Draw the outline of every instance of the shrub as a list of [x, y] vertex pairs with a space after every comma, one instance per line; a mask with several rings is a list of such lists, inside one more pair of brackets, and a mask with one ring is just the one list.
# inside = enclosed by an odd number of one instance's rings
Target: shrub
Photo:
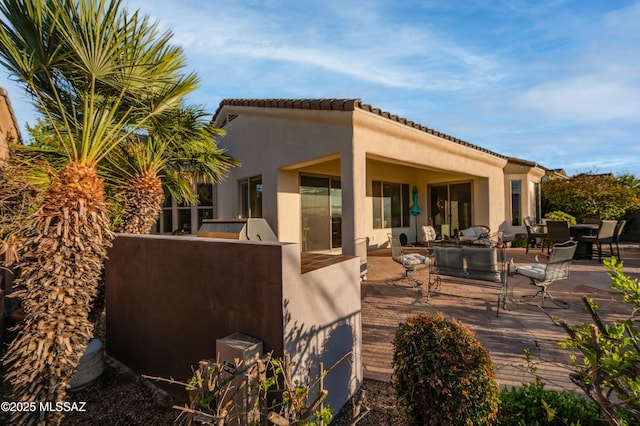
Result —
[[525, 384], [517, 388], [504, 388], [499, 394], [500, 404], [498, 415], [498, 425], [521, 425], [525, 426], [548, 425], [565, 425], [578, 424], [582, 426], [593, 426], [608, 425], [601, 416], [597, 405], [591, 401], [573, 392], [567, 391], [552, 391], [544, 389], [544, 384], [538, 383]]
[[640, 313], [640, 280], [623, 274], [623, 264], [612, 257], [603, 261], [612, 281], [611, 288], [616, 291], [629, 308], [630, 314], [626, 314], [610, 323], [604, 323], [599, 314], [600, 307], [592, 300], [583, 295], [583, 303], [593, 322], [570, 326], [566, 321], [560, 321], [568, 335], [561, 346], [579, 353], [580, 357], [572, 354], [573, 366], [572, 381], [582, 389], [588, 397], [598, 405], [602, 414], [611, 425], [640, 425], [640, 324], [638, 320]]
[[512, 241], [511, 246], [513, 248], [525, 248], [527, 245], [527, 238], [522, 236], [516, 236], [516, 238]]
[[492, 424], [496, 419], [498, 407], [498, 391], [494, 376], [494, 369], [489, 354], [476, 337], [459, 321], [446, 319], [441, 313], [437, 315], [416, 315], [408, 318], [406, 322], [399, 325], [393, 341], [394, 349], [393, 363], [394, 371], [393, 386], [401, 409], [412, 424], [481, 425]]
[[566, 221], [570, 223], [571, 224], [576, 224], [576, 218], [573, 216], [567, 213], [560, 211], [552, 211], [554, 212], [547, 213], [544, 218], [557, 221]]
[[552, 178], [544, 180], [541, 185], [542, 207], [543, 212], [558, 210], [567, 212], [582, 221], [586, 218], [617, 219], [624, 216], [628, 212], [634, 211], [640, 207], [640, 191], [638, 187], [638, 181], [633, 175], [623, 175], [616, 177], [609, 174], [583, 173], [567, 179]]

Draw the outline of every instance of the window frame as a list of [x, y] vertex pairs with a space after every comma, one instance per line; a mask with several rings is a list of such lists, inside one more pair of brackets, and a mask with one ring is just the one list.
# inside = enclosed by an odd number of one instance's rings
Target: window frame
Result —
[[[410, 227], [410, 185], [406, 183], [377, 180], [372, 180], [372, 204], [373, 208], [372, 213], [373, 225], [373, 229], [402, 228]], [[396, 202], [393, 201], [396, 197]], [[397, 189], [397, 191], [392, 190]]]
[[[510, 190], [511, 200], [510, 198], [511, 221], [513, 226], [522, 226], [523, 200], [523, 187], [521, 179], [514, 179], [510, 181]], [[518, 188], [517, 194], [514, 190], [514, 184], [517, 184]]]
[[[187, 233], [191, 234], [195, 234], [201, 225], [203, 219], [215, 218], [215, 186], [213, 183], [201, 182], [197, 182], [192, 185], [192, 189], [198, 196], [198, 202], [193, 204], [179, 203], [172, 197], [166, 193], [162, 206], [162, 211], [154, 227], [154, 232], [158, 234], [173, 234], [181, 231], [185, 231], [181, 225], [179, 227], [181, 214], [188, 215], [188, 228], [186, 228]], [[206, 186], [209, 186], [210, 204], [202, 204], [200, 189]]]
[[[263, 199], [263, 184], [262, 175], [255, 175], [238, 180], [238, 218], [263, 218], [263, 207], [262, 203]], [[253, 184], [255, 184], [255, 191], [250, 190]], [[255, 201], [253, 198], [255, 195]]]

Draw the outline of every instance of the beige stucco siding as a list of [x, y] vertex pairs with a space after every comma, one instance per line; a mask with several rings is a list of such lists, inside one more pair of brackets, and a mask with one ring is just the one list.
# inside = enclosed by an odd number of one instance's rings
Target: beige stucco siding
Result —
[[[505, 204], [505, 209], [504, 213], [505, 221], [504, 227], [514, 234], [519, 233], [525, 233], [526, 229], [522, 225], [516, 226], [511, 225], [513, 221], [511, 192], [510, 188], [513, 181], [520, 181], [522, 186], [521, 189], [521, 202], [522, 216], [525, 217], [534, 215], [530, 208], [536, 201], [531, 199], [532, 195], [530, 188], [533, 183], [539, 183], [545, 172], [541, 167], [533, 167], [528, 164], [520, 164], [511, 162], [504, 168]], [[521, 217], [517, 219], [522, 223]]]
[[300, 242], [300, 206], [298, 169], [305, 168], [315, 173], [340, 175], [340, 159], [344, 152], [349, 152], [352, 138], [351, 113], [343, 111], [331, 111], [225, 107], [225, 115], [239, 115], [224, 126], [227, 136], [221, 140], [219, 146], [226, 149], [231, 156], [241, 160], [242, 167], [232, 170], [225, 183], [219, 186], [219, 198], [226, 201], [218, 206], [218, 217], [237, 217], [239, 204], [237, 185], [238, 180], [258, 175], [263, 177], [263, 216], [269, 222], [281, 241], [290, 242]]
[[[419, 200], [424, 213], [427, 209], [427, 185], [437, 183], [471, 182], [473, 194], [473, 221], [477, 224], [484, 224], [496, 230], [503, 220], [505, 193], [503, 169], [508, 161], [504, 158], [429, 134], [366, 111], [356, 110], [354, 114], [354, 150], [363, 150], [370, 159], [367, 169], [368, 194], [370, 198], [371, 180], [381, 180], [415, 185], [419, 190]], [[386, 241], [387, 229], [375, 230], [372, 223], [372, 202], [365, 202], [367, 214], [365, 218], [374, 245]], [[426, 225], [427, 217], [426, 213], [418, 216], [418, 226]], [[408, 232], [411, 228], [401, 229]]]
[[7, 159], [9, 151], [8, 148], [10, 142], [20, 142], [20, 135], [18, 126], [6, 90], [0, 87], [0, 161]]
[[[516, 175], [519, 170], [511, 170], [508, 158], [462, 141], [419, 126], [398, 121], [378, 112], [358, 107], [345, 110], [302, 108], [275, 106], [257, 106], [256, 100], [245, 103], [224, 103], [216, 114], [216, 125], [223, 126], [227, 133], [219, 145], [227, 150], [230, 155], [242, 162], [242, 166], [231, 171], [227, 180], [218, 186], [217, 216], [221, 218], [236, 217], [239, 211], [238, 180], [261, 175], [263, 188], [262, 213], [282, 242], [302, 242], [300, 180], [301, 174], [340, 178], [342, 191], [342, 253], [355, 254], [357, 245], [367, 241], [370, 247], [385, 246], [388, 232], [405, 233], [413, 238], [420, 226], [427, 224], [429, 219], [429, 189], [431, 185], [471, 184], [472, 224], [485, 225], [497, 231], [510, 211], [510, 197], [507, 172]], [[373, 180], [417, 186], [419, 203], [422, 213], [401, 228], [374, 229], [372, 187]], [[531, 180], [538, 181], [544, 170], [537, 168], [535, 172], [523, 170], [523, 185], [527, 186]]]

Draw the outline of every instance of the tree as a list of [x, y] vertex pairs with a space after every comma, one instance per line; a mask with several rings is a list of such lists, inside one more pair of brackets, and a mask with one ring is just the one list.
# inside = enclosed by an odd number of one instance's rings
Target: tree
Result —
[[[29, 218], [29, 232], [22, 236], [24, 254], [20, 264], [19, 292], [26, 313], [25, 328], [10, 345], [4, 359], [9, 369], [6, 378], [12, 382], [14, 400], [39, 402], [64, 400], [73, 372], [94, 330], [88, 317], [111, 239], [102, 182], [97, 173], [97, 163], [155, 116], [160, 116], [196, 87], [196, 75], [183, 73], [185, 59], [181, 49], [170, 44], [171, 32], [160, 34], [147, 17], [121, 10], [121, 0], [5, 0], [0, 6], [0, 62], [23, 84], [67, 155], [67, 164], [53, 173], [39, 210]], [[11, 420], [21, 423], [60, 424], [62, 413], [15, 412]]]
[[11, 157], [4, 163], [0, 163], [0, 261], [0, 268], [6, 268], [12, 270], [12, 266], [18, 257], [18, 237], [24, 228], [27, 219], [37, 208], [41, 201], [42, 189], [34, 183], [30, 171], [32, 167]]
[[160, 121], [155, 121], [146, 135], [134, 136], [110, 155], [102, 167], [108, 183], [114, 186], [116, 203], [121, 209], [116, 222], [116, 231], [140, 234], [148, 233], [154, 222], [158, 219], [165, 192], [183, 203], [195, 203], [197, 198], [192, 188], [194, 181], [199, 180], [212, 183], [220, 182], [227, 174], [229, 169], [239, 164], [215, 145], [214, 137], [224, 135], [224, 131], [213, 126], [206, 118], [206, 113], [199, 107], [181, 107], [174, 110]]
[[588, 218], [595, 218], [613, 220], [623, 218], [627, 212], [640, 208], [640, 192], [638, 188], [636, 179], [628, 175], [623, 175], [617, 178], [610, 174], [580, 174], [568, 179], [550, 178], [542, 183], [543, 208], [544, 212], [559, 211], [572, 215], [579, 221]]
[[640, 329], [637, 324], [640, 314], [640, 281], [626, 276], [622, 271], [622, 264], [611, 258], [604, 261], [612, 281], [612, 288], [631, 306], [631, 313], [627, 319], [616, 320], [611, 324], [605, 324], [598, 314], [598, 307], [592, 300], [582, 299], [593, 320], [592, 324], [583, 323], [570, 327], [564, 320], [560, 323], [570, 336], [563, 342], [563, 347], [578, 350], [582, 359], [573, 358], [576, 368], [571, 378], [598, 406], [608, 423], [614, 426], [640, 423]]

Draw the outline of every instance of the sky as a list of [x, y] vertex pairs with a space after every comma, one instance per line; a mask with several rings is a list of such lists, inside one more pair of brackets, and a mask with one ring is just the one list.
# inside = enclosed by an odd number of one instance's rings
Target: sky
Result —
[[[183, 47], [189, 68], [200, 76], [200, 87], [188, 97], [188, 102], [204, 106], [212, 115], [224, 98], [356, 98], [375, 107], [503, 155], [530, 160], [550, 169], [563, 169], [570, 175], [587, 172], [640, 175], [640, 1], [622, 0], [439, 0], [230, 0], [122, 0], [129, 10], [139, 10], [157, 22], [159, 30], [173, 32], [173, 43]], [[0, 85], [7, 90], [23, 133], [26, 122], [35, 123], [35, 113], [21, 90], [1, 68]]]

